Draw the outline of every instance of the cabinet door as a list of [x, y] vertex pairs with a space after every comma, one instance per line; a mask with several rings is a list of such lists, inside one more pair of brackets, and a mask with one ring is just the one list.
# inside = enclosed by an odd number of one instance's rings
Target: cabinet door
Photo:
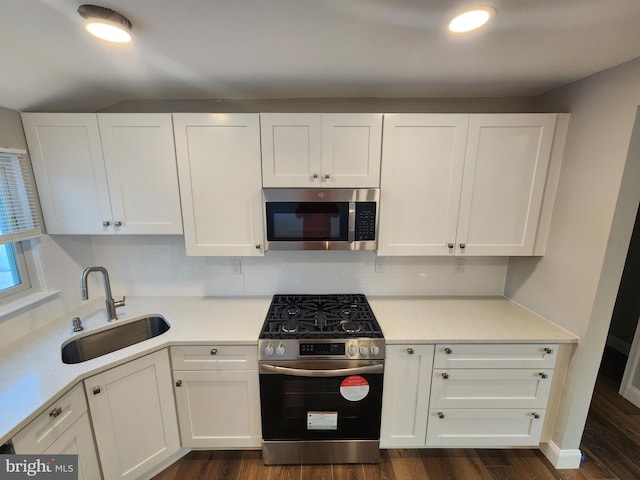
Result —
[[45, 454], [73, 454], [78, 455], [78, 470], [77, 475], [78, 480], [94, 480], [102, 478], [89, 419], [86, 410], [79, 419], [42, 453]]
[[323, 181], [321, 160], [322, 152], [321, 138], [322, 134], [322, 116], [318, 113], [307, 114], [283, 113], [264, 113], [260, 115], [262, 150], [262, 179], [264, 187], [326, 187]]
[[509, 114], [501, 115], [470, 115], [469, 128], [456, 248], [456, 255], [532, 255], [540, 212], [556, 122], [556, 114]]
[[548, 401], [553, 370], [505, 369], [434, 369], [431, 387], [430, 408], [532, 408], [545, 409]]
[[328, 187], [369, 188], [380, 188], [380, 181], [381, 144], [382, 128], [382, 114], [322, 114], [322, 151], [321, 186]]
[[254, 256], [264, 254], [263, 246], [261, 180], [260, 173], [260, 134], [258, 114], [174, 114], [174, 125], [187, 255]]
[[212, 448], [231, 449], [261, 447], [261, 430], [258, 379], [257, 370], [249, 371], [174, 371], [175, 391], [183, 447], [198, 448]]
[[113, 221], [96, 114], [69, 114], [23, 113], [22, 118], [47, 231], [50, 234], [100, 234], [114, 232], [110, 226], [103, 226], [103, 222]]
[[182, 223], [171, 114], [98, 114], [99, 125], [116, 233], [137, 234], [182, 234]]
[[429, 414], [429, 423], [427, 437], [427, 447], [457, 447], [480, 448], [484, 447], [505, 448], [520, 446], [539, 446], [545, 412], [544, 410], [521, 409], [430, 409]]
[[433, 355], [433, 345], [418, 345], [414, 346], [400, 345], [387, 345], [386, 350], [380, 445], [384, 448], [405, 447], [417, 447], [424, 446], [427, 427], [429, 395]]
[[468, 115], [412, 114], [385, 114], [384, 123], [381, 180], [379, 240], [378, 254], [383, 255], [452, 255], [456, 235], [467, 131]]
[[161, 350], [91, 377], [85, 380], [85, 387], [94, 428], [98, 450], [105, 479], [132, 479], [140, 477], [156, 465], [168, 459], [178, 452], [180, 448], [179, 437], [167, 350]]

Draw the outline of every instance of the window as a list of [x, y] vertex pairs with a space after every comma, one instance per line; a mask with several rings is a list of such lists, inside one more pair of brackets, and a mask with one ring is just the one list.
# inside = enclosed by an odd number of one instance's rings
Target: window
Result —
[[23, 295], [31, 290], [32, 282], [29, 273], [29, 265], [33, 266], [33, 260], [31, 239], [42, 234], [41, 218], [34, 181], [30, 166], [24, 151], [8, 149], [0, 149], [0, 303], [5, 303]]

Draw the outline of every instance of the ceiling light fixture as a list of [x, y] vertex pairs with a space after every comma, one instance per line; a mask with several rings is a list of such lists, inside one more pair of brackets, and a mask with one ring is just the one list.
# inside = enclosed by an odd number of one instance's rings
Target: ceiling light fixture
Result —
[[132, 23], [124, 16], [117, 12], [108, 8], [87, 4], [79, 6], [78, 12], [85, 20], [85, 27], [93, 35], [110, 42], [123, 43], [129, 42], [131, 38]]
[[461, 12], [454, 17], [449, 24], [449, 30], [454, 33], [462, 33], [474, 30], [486, 24], [496, 13], [495, 9], [488, 7], [474, 7]]

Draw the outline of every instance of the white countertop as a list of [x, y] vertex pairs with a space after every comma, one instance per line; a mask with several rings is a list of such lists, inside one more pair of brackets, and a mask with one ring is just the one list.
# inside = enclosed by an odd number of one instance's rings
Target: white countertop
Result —
[[[92, 300], [63, 318], [58, 319], [20, 341], [3, 348], [0, 361], [0, 443], [4, 443], [78, 381], [115, 366], [170, 345], [187, 344], [201, 345], [216, 344], [256, 345], [260, 329], [272, 297], [127, 297], [127, 306], [118, 309], [119, 322], [126, 322], [147, 314], [161, 314], [172, 325], [168, 331], [157, 337], [80, 364], [68, 365], [62, 363], [60, 349], [63, 342], [73, 336], [113, 326], [107, 320], [103, 299]], [[411, 343], [470, 342], [498, 343], [503, 342], [536, 343], [541, 342], [565, 343], [578, 341], [577, 337], [506, 299], [496, 297], [367, 297], [382, 328], [387, 344]], [[73, 334], [70, 319], [79, 315], [85, 328], [83, 332]]]

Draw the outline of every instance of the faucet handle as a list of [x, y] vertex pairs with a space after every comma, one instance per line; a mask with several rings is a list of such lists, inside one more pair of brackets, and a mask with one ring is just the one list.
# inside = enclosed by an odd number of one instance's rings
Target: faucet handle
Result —
[[114, 307], [121, 307], [125, 306], [125, 304], [126, 296], [123, 296], [121, 300], [115, 301], [114, 302]]

